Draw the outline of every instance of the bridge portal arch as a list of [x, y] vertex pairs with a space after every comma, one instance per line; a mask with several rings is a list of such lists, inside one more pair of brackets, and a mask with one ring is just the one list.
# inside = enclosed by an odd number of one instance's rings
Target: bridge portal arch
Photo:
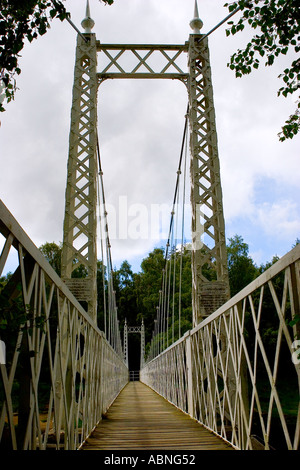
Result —
[[127, 366], [129, 369], [129, 349], [128, 334], [135, 333], [141, 334], [140, 335], [140, 369], [142, 369], [144, 365], [145, 359], [145, 331], [143, 319], [140, 326], [128, 326], [127, 321], [125, 318], [124, 329], [124, 336], [123, 347], [124, 359]]
[[[208, 42], [207, 35], [200, 33], [202, 25], [198, 12], [197, 1], [195, 1], [195, 13], [191, 25], [193, 32], [184, 44], [102, 44], [91, 31], [94, 25], [88, 7], [86, 17], [82, 24], [85, 33], [78, 35], [77, 42], [72, 104], [66, 199], [62, 253], [62, 277], [77, 299], [87, 303], [90, 316], [95, 320], [97, 308], [97, 292], [96, 288], [97, 264], [96, 246], [97, 232], [96, 222], [97, 192], [96, 187], [97, 169], [97, 97], [99, 85], [104, 81], [114, 79], [164, 79], [179, 80], [185, 84], [188, 92], [191, 159], [190, 163], [192, 226], [193, 320], [194, 326], [222, 305], [229, 297], [229, 281], [228, 277], [225, 229], [213, 92]], [[72, 272], [80, 265], [84, 265], [87, 274], [84, 279], [74, 279]], [[209, 280], [206, 276], [205, 269], [207, 265], [214, 273]], [[186, 57], [186, 66], [182, 66], [182, 57]]]

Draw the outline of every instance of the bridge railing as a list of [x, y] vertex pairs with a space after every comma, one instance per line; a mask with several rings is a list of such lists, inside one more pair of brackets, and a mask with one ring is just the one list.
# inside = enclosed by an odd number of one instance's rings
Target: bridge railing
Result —
[[[0, 200], [0, 235], [3, 247], [0, 258], [0, 449], [77, 449], [91, 432], [120, 391], [128, 381], [128, 370], [124, 362], [105, 339], [104, 335], [90, 319], [85, 311], [9, 212]], [[1, 277], [4, 269], [13, 252], [18, 260], [18, 266], [12, 275]]]
[[179, 408], [238, 449], [298, 449], [300, 437], [300, 406], [299, 402], [300, 380], [300, 244], [293, 249], [213, 314], [158, 356], [145, 365], [141, 373], [141, 380]]

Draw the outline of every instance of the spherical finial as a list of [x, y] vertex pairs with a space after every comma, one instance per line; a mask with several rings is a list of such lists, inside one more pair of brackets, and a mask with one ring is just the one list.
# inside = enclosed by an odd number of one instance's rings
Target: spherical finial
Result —
[[90, 17], [90, 13], [89, 0], [87, 0], [86, 11], [86, 17], [82, 20], [81, 25], [84, 29], [84, 32], [87, 33], [91, 33], [91, 31], [95, 24], [94, 20]]
[[197, 0], [195, 0], [194, 14], [194, 18], [190, 21], [190, 27], [194, 30], [194, 34], [200, 34], [200, 29], [202, 28], [203, 24], [203, 22], [199, 17], [198, 9]]

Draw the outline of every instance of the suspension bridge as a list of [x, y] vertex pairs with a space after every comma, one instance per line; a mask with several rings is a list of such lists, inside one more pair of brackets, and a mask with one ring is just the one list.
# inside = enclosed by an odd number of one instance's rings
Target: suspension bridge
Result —
[[[83, 32], [78, 31], [74, 75], [62, 249], [61, 277], [55, 272], [4, 204], [0, 201], [0, 230], [3, 241], [0, 262], [0, 275], [4, 272], [10, 251], [18, 252], [18, 268], [1, 284], [0, 417], [0, 450], [93, 449], [228, 449], [298, 449], [300, 437], [300, 362], [299, 357], [300, 249], [298, 245], [236, 295], [231, 298], [228, 277], [224, 215], [208, 42], [208, 34], [201, 34], [202, 25], [196, 1], [191, 27], [193, 31], [186, 43], [177, 45], [100, 44], [92, 30], [94, 25], [87, 2], [86, 16], [82, 22]], [[187, 91], [188, 102], [161, 287], [151, 341], [145, 349], [144, 325], [125, 325], [121, 338], [113, 279], [113, 269], [101, 156], [97, 128], [97, 94], [105, 80], [127, 79], [179, 79]], [[187, 249], [191, 255], [193, 328], [184, 332], [181, 327], [181, 298], [182, 258]], [[128, 333], [139, 333], [141, 337], [141, 357], [137, 380], [130, 380], [128, 365]], [[187, 165], [190, 161], [191, 244], [184, 244], [183, 231]], [[98, 243], [103, 267], [103, 324], [100, 330], [97, 322], [98, 285], [97, 277]], [[264, 343], [262, 329], [267, 318], [276, 334], [269, 349]], [[182, 57], [186, 57], [186, 68], [181, 67]], [[79, 266], [83, 275], [74, 275]]]

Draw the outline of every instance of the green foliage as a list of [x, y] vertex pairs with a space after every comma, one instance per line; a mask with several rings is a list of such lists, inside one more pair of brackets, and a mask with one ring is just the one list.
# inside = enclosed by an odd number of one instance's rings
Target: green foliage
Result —
[[[139, 311], [142, 315], [145, 323], [146, 340], [150, 341], [152, 336], [153, 328], [157, 315], [157, 306], [159, 306], [159, 298], [163, 283], [163, 270], [165, 270], [167, 281], [170, 285], [168, 335], [170, 345], [173, 339], [178, 339], [186, 331], [192, 327], [192, 292], [191, 251], [187, 249], [183, 251], [182, 255], [175, 251], [171, 255], [167, 266], [163, 249], [159, 248], [155, 248], [143, 261], [141, 265], [141, 272], [135, 275], [136, 289]], [[179, 293], [180, 271], [182, 272], [181, 279], [181, 288]], [[180, 322], [179, 319], [179, 303], [180, 305]], [[173, 293], [173, 285], [174, 287], [174, 296]]]
[[4, 276], [0, 278], [0, 294], [1, 298], [0, 309], [0, 326], [1, 336], [3, 337], [5, 330], [9, 330], [12, 334], [16, 335], [21, 325], [25, 325], [27, 318], [27, 313], [23, 301], [22, 296], [21, 285], [19, 282], [14, 288], [14, 293], [13, 297], [11, 296], [10, 283], [13, 282], [11, 274], [6, 277]]
[[[251, 73], [254, 69], [258, 69], [262, 60], [265, 60], [265, 66], [271, 66], [278, 56], [286, 55], [291, 50], [298, 54], [300, 50], [300, 25], [299, 0], [247, 0], [239, 0], [225, 5], [230, 12], [239, 6], [242, 12], [241, 17], [236, 24], [232, 21], [228, 22], [230, 28], [226, 30], [226, 36], [233, 35], [244, 30], [246, 24], [258, 32], [253, 36], [251, 40], [243, 50], [239, 50], [231, 56], [229, 66], [231, 70], [235, 71], [236, 77], [240, 77]], [[296, 58], [279, 76], [283, 81], [283, 86], [279, 88], [278, 95], [286, 97], [295, 93], [300, 87], [300, 59]], [[300, 100], [298, 100], [296, 110], [286, 121], [279, 135], [280, 141], [292, 138], [299, 132], [300, 126]]]
[[[120, 327], [122, 335], [125, 317], [129, 326], [139, 325], [143, 319], [145, 326], [146, 342], [151, 342], [154, 322], [156, 319], [159, 302], [159, 293], [162, 288], [162, 273], [166, 265], [163, 248], [156, 248], [141, 262], [141, 269], [139, 273], [133, 273], [131, 266], [126, 260], [122, 263], [119, 269], [113, 271], [113, 280]], [[173, 286], [173, 277], [175, 269], [174, 294], [170, 294], [169, 307], [169, 328], [168, 333], [169, 345], [173, 339], [177, 339], [192, 327], [192, 285], [191, 250], [186, 247], [181, 256], [175, 251], [170, 255], [171, 265], [171, 276], [170, 285]], [[269, 262], [264, 265], [256, 266], [249, 254], [249, 246], [241, 236], [236, 235], [228, 240], [227, 248], [228, 262], [228, 268], [231, 297], [237, 293], [278, 260], [276, 256]], [[8, 324], [10, 331], [17, 331], [21, 324], [32, 324], [33, 319], [30, 307], [23, 304], [20, 281], [16, 272], [0, 279], [0, 292], [1, 296], [0, 309], [0, 331], [5, 332]], [[274, 339], [277, 334], [277, 328], [274, 324], [274, 309], [270, 293], [266, 293], [264, 300], [264, 320], [262, 326], [262, 338], [271, 350], [274, 345]], [[102, 265], [102, 261], [98, 261], [97, 272], [98, 307], [98, 325], [103, 331], [104, 321], [104, 295], [107, 295], [107, 272], [106, 267]], [[60, 276], [61, 261], [61, 246], [53, 242], [44, 244], [39, 248], [48, 261]], [[79, 266], [72, 274], [76, 277], [86, 277], [86, 267]], [[282, 275], [273, 281], [275, 291], [282, 292]], [[206, 270], [206, 278], [211, 279], [211, 267], [208, 263]], [[290, 327], [295, 325], [299, 320], [297, 316], [288, 322]], [[181, 289], [179, 294], [179, 275], [181, 269]], [[34, 325], [42, 328], [43, 318], [33, 320], [40, 321], [42, 325]], [[260, 301], [253, 295], [254, 302]], [[179, 302], [181, 306], [179, 322]], [[246, 335], [252, 335], [250, 330]]]
[[[5, 86], [5, 96], [8, 103], [14, 98], [16, 87], [16, 81], [15, 76], [20, 74], [21, 70], [18, 63], [19, 55], [24, 46], [26, 40], [31, 42], [39, 36], [44, 35], [50, 26], [50, 21], [56, 17], [62, 20], [66, 18], [67, 13], [61, 1], [53, 0], [54, 1], [42, 0], [27, 0], [26, 2], [18, 0], [1, 0], [0, 25], [0, 74]], [[2, 104], [0, 104], [0, 111], [4, 111]]]
[[[62, 21], [66, 19], [69, 15], [63, 4], [64, 0], [1, 0], [0, 23], [0, 81], [2, 78], [4, 85], [4, 92], [5, 98], [8, 103], [14, 98], [17, 87], [16, 84], [16, 76], [20, 75], [21, 71], [18, 59], [26, 41], [32, 42], [35, 39], [45, 34], [50, 27], [50, 23], [53, 19], [57, 18]], [[100, 0], [104, 3], [111, 5], [114, 0]], [[0, 101], [0, 112], [5, 110]]]
[[244, 242], [241, 236], [236, 235], [229, 239], [229, 244], [227, 245], [228, 267], [228, 271], [231, 295], [232, 296], [236, 294], [243, 288], [259, 275], [259, 272], [253, 261], [249, 256], [249, 249], [248, 245]]
[[47, 242], [39, 247], [40, 250], [54, 270], [55, 270], [58, 275], [60, 275], [61, 271], [61, 254], [62, 248], [61, 244], [59, 245], [53, 242], [51, 243]]
[[119, 270], [114, 270], [114, 289], [116, 292], [116, 299], [118, 310], [118, 318], [121, 326], [123, 326], [126, 318], [128, 323], [128, 324], [134, 326], [137, 322], [138, 313], [139, 313], [138, 309], [136, 293], [135, 276], [132, 270], [130, 265], [126, 259], [121, 265]]
[[162, 271], [165, 267], [164, 250], [161, 248], [156, 248], [141, 262], [141, 271], [134, 276], [136, 297], [137, 301], [137, 306], [140, 316], [144, 319], [146, 340], [149, 341], [151, 337], [154, 323], [157, 313], [156, 308], [159, 304], [159, 294], [162, 284]]
[[159, 290], [161, 289], [162, 281], [162, 271], [165, 266], [165, 262], [163, 249], [159, 248], [156, 248], [141, 262], [141, 272], [136, 277], [137, 284], [138, 304], [140, 312], [144, 315], [147, 315], [147, 312], [151, 311], [156, 313], [156, 306], [158, 306], [159, 300]]
[[[61, 242], [58, 246], [55, 242], [47, 242], [39, 247], [40, 250], [43, 254], [51, 266], [56, 272], [60, 277], [61, 273], [61, 264], [62, 246]], [[75, 268], [72, 272], [72, 278], [83, 278], [87, 277], [88, 273], [87, 269], [84, 265], [80, 264], [79, 266]], [[78, 264], [78, 260], [74, 259], [72, 264]]]
[[[141, 271], [138, 273], [133, 273], [130, 265], [127, 261], [123, 262], [119, 270], [114, 270], [114, 289], [116, 293], [116, 300], [118, 308], [118, 317], [122, 331], [125, 317], [129, 326], [139, 325], [143, 319], [145, 327], [145, 332], [146, 342], [150, 341], [152, 337], [153, 327], [157, 314], [156, 308], [159, 304], [159, 293], [162, 288], [162, 274], [166, 264], [163, 248], [156, 248], [141, 262]], [[170, 312], [174, 311], [173, 331], [171, 326], [169, 330], [170, 341], [173, 334], [176, 339], [186, 331], [192, 327], [192, 300], [191, 287], [192, 283], [191, 274], [191, 253], [188, 249], [183, 252], [182, 263], [181, 304], [181, 319], [179, 328], [178, 310], [179, 300], [179, 281], [180, 257], [176, 254], [172, 254], [172, 266], [176, 261], [176, 276], [175, 295], [170, 297]], [[171, 283], [173, 286], [173, 277]]]
[[[13, 275], [9, 274], [0, 278], [0, 339], [5, 342], [7, 350], [7, 363], [11, 358], [11, 354], [17, 346], [18, 353], [24, 350], [24, 335], [22, 342], [16, 344], [17, 339], [20, 331], [26, 331], [30, 337], [33, 335], [35, 330], [39, 329], [41, 332], [45, 330], [46, 320], [46, 316], [43, 310], [38, 316], [33, 305], [25, 304], [21, 285], [20, 270], [17, 270]], [[28, 357], [35, 356], [35, 351], [27, 350]]]

